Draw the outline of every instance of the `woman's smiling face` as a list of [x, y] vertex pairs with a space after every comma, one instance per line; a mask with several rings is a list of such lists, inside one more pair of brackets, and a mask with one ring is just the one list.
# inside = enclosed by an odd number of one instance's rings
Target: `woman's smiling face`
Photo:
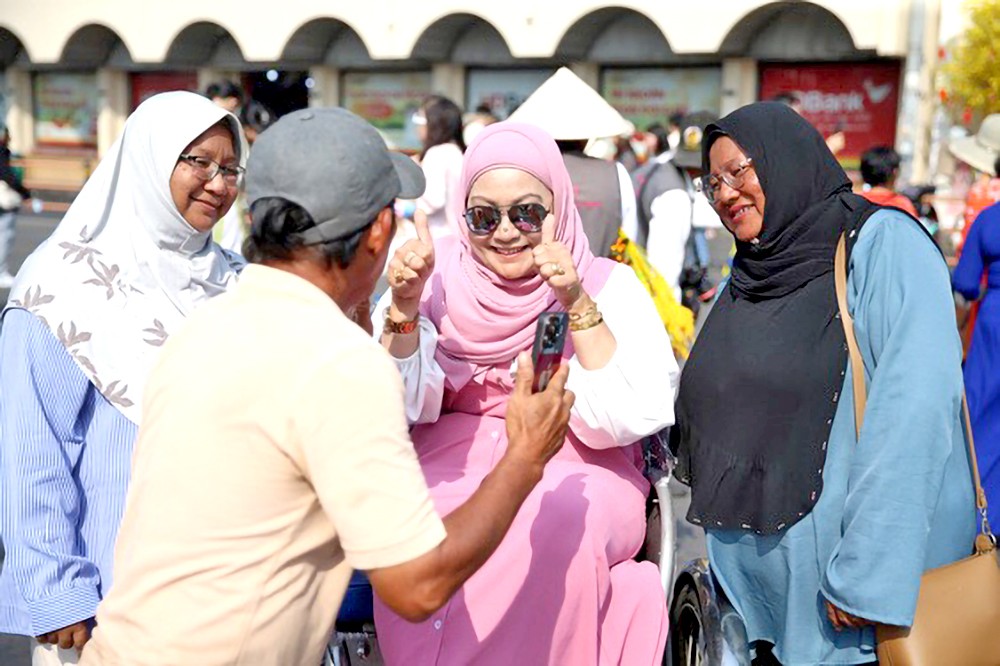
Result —
[[[713, 205], [727, 229], [740, 241], [749, 242], [759, 236], [762, 232], [765, 203], [765, 196], [752, 164], [748, 169], [738, 188], [734, 188], [720, 178]], [[712, 145], [709, 153], [710, 167], [710, 175], [718, 177], [722, 171], [730, 171], [747, 160], [747, 156], [737, 144], [729, 136], [720, 136]]]
[[[532, 251], [542, 240], [542, 231], [526, 233], [519, 230], [511, 222], [505, 212], [499, 225], [489, 234], [481, 236], [469, 232], [471, 250], [482, 264], [501, 277], [513, 280], [528, 277], [536, 273]], [[527, 172], [515, 168], [503, 167], [489, 170], [479, 176], [471, 186], [466, 203], [467, 207], [480, 206], [493, 206], [505, 211], [511, 205], [527, 203], [540, 203], [552, 216], [553, 194], [542, 182]]]
[[[178, 211], [192, 227], [201, 232], [210, 231], [217, 221], [223, 217], [233, 204], [238, 192], [237, 184], [227, 182], [220, 173], [208, 181], [198, 178], [193, 167], [179, 159], [171, 175], [169, 186], [173, 201]], [[219, 123], [204, 132], [187, 146], [181, 154], [204, 157], [224, 166], [238, 166], [232, 133]]]

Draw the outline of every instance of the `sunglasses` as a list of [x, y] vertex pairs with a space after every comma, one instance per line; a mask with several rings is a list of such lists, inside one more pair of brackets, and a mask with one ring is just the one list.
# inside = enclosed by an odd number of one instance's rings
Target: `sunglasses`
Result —
[[505, 213], [510, 222], [520, 231], [526, 233], [533, 233], [541, 231], [543, 222], [550, 212], [541, 203], [524, 203], [502, 208], [491, 206], [474, 206], [467, 209], [463, 215], [472, 234], [482, 236], [492, 233], [500, 224]]

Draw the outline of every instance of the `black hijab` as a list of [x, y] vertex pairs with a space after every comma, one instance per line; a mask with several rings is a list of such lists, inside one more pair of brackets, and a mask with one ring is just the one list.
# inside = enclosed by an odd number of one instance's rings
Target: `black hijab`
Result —
[[821, 491], [828, 438], [842, 387], [847, 363], [846, 344], [838, 313], [833, 275], [835, 247], [840, 235], [846, 232], [851, 242], [874, 206], [851, 192], [851, 183], [817, 131], [791, 108], [774, 102], [745, 106], [706, 128], [702, 159], [707, 173], [711, 145], [721, 136], [729, 136], [751, 159], [765, 197], [763, 222], [758, 244], [738, 241], [730, 285], [721, 293], [696, 342], [681, 379], [673, 441], [678, 458], [677, 477], [693, 488], [688, 520], [711, 529], [743, 529], [769, 535], [788, 528], [811, 510]]

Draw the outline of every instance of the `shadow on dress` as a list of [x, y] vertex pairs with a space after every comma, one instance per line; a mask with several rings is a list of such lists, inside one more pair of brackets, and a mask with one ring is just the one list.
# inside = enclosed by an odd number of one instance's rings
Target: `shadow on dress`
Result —
[[[476, 664], [540, 664], [539, 655], [549, 655], [548, 663], [560, 663], [553, 641], [558, 618], [565, 602], [569, 565], [581, 546], [585, 530], [586, 511], [590, 503], [584, 495], [584, 474], [574, 474], [563, 480], [556, 489], [548, 491], [543, 495], [530, 534], [531, 561], [525, 578], [518, 592], [495, 630], [483, 638], [478, 637], [467, 608], [464, 587], [453, 597], [446, 620], [447, 631], [442, 644], [440, 665], [448, 663], [449, 645], [478, 646]], [[521, 617], [508, 619], [508, 614], [530, 612], [532, 619], [530, 634], [526, 635]], [[502, 579], [494, 577], [493, 584], [503, 585]]]

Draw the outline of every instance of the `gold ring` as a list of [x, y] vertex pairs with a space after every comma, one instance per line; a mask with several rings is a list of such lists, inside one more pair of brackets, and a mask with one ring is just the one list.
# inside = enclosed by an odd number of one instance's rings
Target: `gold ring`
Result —
[[550, 265], [551, 269], [555, 275], [560, 275], [560, 276], [565, 274], [565, 270], [560, 264], [556, 262], [552, 262]]
[[393, 279], [397, 284], [403, 282], [403, 271], [400, 269], [396, 269], [393, 273]]

